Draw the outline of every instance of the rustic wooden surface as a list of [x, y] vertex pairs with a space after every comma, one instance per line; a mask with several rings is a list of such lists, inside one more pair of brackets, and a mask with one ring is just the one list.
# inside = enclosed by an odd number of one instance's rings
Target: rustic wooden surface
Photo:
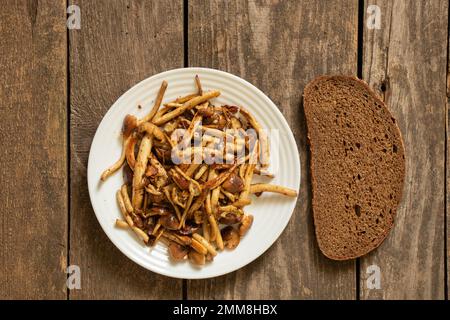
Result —
[[[398, 121], [402, 134], [406, 151], [406, 177], [403, 199], [397, 213], [395, 225], [389, 236], [379, 249], [361, 259], [361, 298], [406, 299], [416, 298], [427, 299], [443, 299], [445, 288], [445, 249], [444, 214], [445, 196], [444, 192], [445, 178], [444, 166], [445, 160], [445, 124], [446, 90], [448, 1], [431, 1], [425, 2], [385, 1], [369, 1], [381, 7], [382, 23], [380, 30], [364, 28], [364, 46], [363, 77], [373, 87], [377, 89]], [[374, 263], [381, 268], [381, 290], [368, 290], [366, 283], [366, 268]]]
[[447, 54], [447, 97], [446, 120], [446, 183], [446, 234], [446, 240], [445, 244], [447, 260], [446, 273], [447, 277], [446, 288], [446, 297], [448, 300], [448, 289], [450, 285], [450, 249], [449, 245], [450, 239], [450, 221], [449, 217], [450, 207], [450, 196], [449, 192], [450, 188], [450, 169], [448, 164], [448, 160], [450, 156], [450, 152], [449, 148], [450, 144], [449, 124], [450, 106], [450, 9], [449, 7], [448, 28], [449, 28]]
[[70, 264], [80, 265], [82, 280], [82, 289], [70, 291], [70, 298], [77, 299], [141, 299], [152, 298], [177, 299], [182, 297], [182, 280], [170, 279], [145, 270], [127, 258], [109, 241], [98, 223], [90, 203], [87, 187], [86, 170], [89, 148], [98, 124], [108, 109], [118, 97], [136, 83], [158, 72], [183, 66], [183, 21], [182, 1], [148, 1], [91, 1], [76, 1], [82, 11], [82, 25], [80, 30], [70, 31], [70, 60], [71, 146], [71, 188], [70, 233]]
[[[4, 149], [0, 156], [1, 173], [0, 282], [0, 298], [116, 299], [280, 299], [445, 299], [447, 294], [450, 254], [446, 232], [445, 208], [450, 211], [448, 191], [450, 176], [444, 165], [450, 154], [446, 145], [450, 92], [448, 0], [413, 2], [386, 0], [349, 0], [344, 2], [304, 0], [229, 1], [183, 0], [163, 1], [127, 0], [73, 0], [67, 1], [7, 0], [0, 11], [0, 142]], [[100, 228], [89, 201], [86, 178], [86, 164], [91, 141], [101, 118], [116, 99], [134, 84], [158, 72], [187, 65], [211, 67], [231, 72], [260, 87], [279, 107], [294, 132], [302, 163], [301, 193], [292, 220], [278, 241], [260, 258], [237, 272], [210, 280], [186, 281], [171, 279], [146, 271], [129, 260], [116, 249]], [[301, 96], [306, 83], [319, 74], [332, 73], [355, 74], [362, 69], [362, 76], [384, 98], [400, 125], [407, 151], [407, 175], [403, 197], [394, 229], [379, 249], [359, 261], [332, 262], [321, 255], [316, 245], [311, 215], [308, 159]], [[64, 268], [68, 263], [81, 267], [81, 290], [66, 290]], [[81, 30], [66, 30], [66, 6], [71, 3], [81, 7]], [[370, 30], [365, 27], [369, 3], [381, 8], [381, 30]], [[374, 263], [381, 268], [381, 289], [368, 290], [366, 268]]]
[[10, 2], [0, 10], [0, 142], [3, 149], [0, 153], [0, 164], [2, 172], [0, 179], [1, 190], [0, 195], [1, 212], [0, 223], [0, 299], [29, 298], [65, 298], [66, 294], [64, 269], [67, 246], [67, 189], [66, 88], [66, 27], [60, 22], [64, 20], [65, 1], [42, 1], [39, 6], [29, 1]]

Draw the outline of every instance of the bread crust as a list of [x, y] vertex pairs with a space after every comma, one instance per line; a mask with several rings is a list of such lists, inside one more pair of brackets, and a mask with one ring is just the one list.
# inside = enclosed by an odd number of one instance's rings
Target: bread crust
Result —
[[[311, 81], [305, 88], [303, 98], [303, 104], [307, 125], [307, 140], [310, 148], [310, 171], [312, 190], [312, 208], [316, 237], [321, 252], [327, 257], [334, 260], [347, 260], [360, 257], [377, 248], [384, 240], [392, 229], [397, 208], [402, 197], [405, 174], [405, 149], [400, 130], [393, 116], [386, 105], [368, 85], [367, 83], [353, 76], [334, 75], [336, 76], [320, 76]], [[374, 202], [371, 196], [359, 190], [359, 179], [350, 187], [354, 192], [347, 190], [346, 199], [341, 203], [343, 183], [346, 178], [345, 171], [334, 174], [338, 180], [333, 185], [339, 187], [329, 191], [322, 185], [332, 185], [320, 180], [324, 178], [319, 171], [327, 167], [327, 161], [332, 169], [336, 169], [336, 162], [344, 167], [356, 170], [362, 169], [372, 177], [376, 168], [367, 167], [364, 159], [372, 157], [377, 152], [369, 153], [370, 148], [374, 149], [379, 145], [361, 147], [358, 151], [358, 158], [330, 159], [333, 157], [316, 158], [328, 152], [325, 146], [317, 145], [326, 135], [333, 134], [334, 127], [319, 128], [320, 117], [329, 119], [329, 114], [323, 116], [323, 112], [340, 111], [340, 107], [349, 109], [345, 97], [348, 96], [348, 102], [353, 98], [360, 98], [361, 92], [364, 99], [367, 93], [367, 100], [371, 102], [370, 109], [367, 109], [367, 127], [371, 128], [373, 121], [380, 121], [379, 127], [389, 131], [390, 141], [382, 143], [392, 143], [393, 152], [386, 152], [386, 161], [396, 170], [395, 177], [387, 176], [389, 172], [376, 173], [377, 183], [381, 181], [391, 181], [390, 185], [382, 186], [388, 191], [389, 197], [386, 205], [384, 198], [377, 195], [378, 202], [372, 203], [365, 198], [369, 197]], [[313, 96], [320, 91], [319, 86], [330, 83], [340, 84], [347, 90], [329, 110], [321, 104], [321, 97]], [[330, 199], [340, 199], [336, 203], [335, 216], [331, 216], [325, 209], [330, 206], [323, 204]], [[333, 102], [332, 93], [322, 92], [324, 103]], [[363, 203], [368, 203], [376, 208], [386, 206], [386, 210], [381, 213], [371, 207], [359, 205]], [[354, 206], [355, 213], [360, 215], [352, 217], [350, 203], [359, 203]], [[350, 121], [350, 128], [345, 128], [349, 134], [341, 138], [345, 141], [349, 135], [353, 135]], [[334, 220], [344, 223], [344, 228], [333, 226]], [[331, 142], [340, 151], [343, 147], [335, 142]], [[369, 223], [360, 223], [361, 217]], [[373, 237], [367, 241], [367, 233]], [[381, 218], [382, 228], [377, 224]], [[364, 186], [369, 185], [370, 191], [370, 183], [363, 182]], [[377, 115], [378, 109], [383, 109], [379, 111], [382, 116]], [[371, 221], [378, 221], [373, 225]], [[348, 200], [347, 204], [340, 206]], [[357, 108], [362, 109], [360, 104]], [[337, 124], [335, 128], [340, 129]], [[320, 168], [316, 168], [317, 163]]]

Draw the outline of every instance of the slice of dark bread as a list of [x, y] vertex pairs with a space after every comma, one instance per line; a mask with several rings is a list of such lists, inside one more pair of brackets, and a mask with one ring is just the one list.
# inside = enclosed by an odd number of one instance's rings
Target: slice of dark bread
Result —
[[354, 77], [340, 76], [322, 76], [311, 81], [304, 90], [304, 109], [306, 118], [311, 159], [312, 204], [316, 237], [321, 251], [327, 257], [336, 260], [344, 260], [356, 258], [366, 254], [380, 245], [392, 227], [397, 207], [401, 198], [405, 173], [405, 161], [404, 148], [400, 131], [395, 120], [384, 103], [377, 96], [366, 83]]

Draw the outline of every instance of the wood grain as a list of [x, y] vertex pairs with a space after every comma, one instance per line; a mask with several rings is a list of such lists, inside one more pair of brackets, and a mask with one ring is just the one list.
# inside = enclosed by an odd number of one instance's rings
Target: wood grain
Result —
[[[364, 29], [364, 44], [363, 71], [364, 79], [381, 94], [397, 120], [402, 133], [406, 150], [406, 178], [403, 199], [397, 213], [395, 225], [387, 239], [375, 252], [361, 259], [361, 277], [360, 286], [362, 299], [443, 299], [445, 284], [444, 275], [445, 245], [444, 222], [444, 188], [446, 79], [448, 23], [448, 1], [436, 0], [417, 2], [393, 1], [369, 1], [380, 7], [382, 16], [381, 30]], [[368, 289], [366, 283], [366, 268], [373, 264], [379, 265], [381, 272], [381, 289]]]
[[66, 48], [65, 1], [5, 1], [0, 12], [0, 141], [2, 148], [0, 155], [0, 165], [1, 169], [0, 182], [2, 189], [0, 193], [1, 212], [0, 221], [0, 299], [64, 299], [66, 295], [66, 276], [64, 272], [67, 253], [67, 193], [66, 88]]
[[[448, 34], [447, 69], [447, 99], [446, 118], [446, 122], [445, 126], [446, 130], [446, 224], [446, 256], [447, 262], [445, 271], [447, 276], [446, 289], [446, 299], [449, 300], [449, 295], [448, 291], [450, 286], [450, 225], [450, 170], [449, 166], [450, 152], [450, 129], [449, 125], [450, 105], [450, 30], [448, 30]], [[450, 8], [449, 11], [449, 24], [448, 28], [450, 29]]]
[[310, 199], [309, 158], [307, 151], [305, 121], [301, 104], [302, 91], [305, 85], [316, 76], [327, 73], [357, 74], [357, 1], [347, 1], [343, 4], [332, 1], [198, 1], [189, 1], [189, 65], [211, 67], [231, 72], [253, 83], [267, 94], [280, 109], [286, 118], [296, 138], [302, 165], [302, 175], [300, 197], [291, 221], [278, 241], [260, 258], [237, 272], [211, 280], [189, 281], [187, 295], [190, 299], [354, 299], [356, 295], [355, 262], [331, 262], [319, 252], [314, 234]]
[[[70, 290], [70, 299], [178, 299], [182, 297], [182, 281], [159, 276], [136, 265], [117, 250], [101, 230], [90, 204], [86, 180], [86, 167], [90, 144], [101, 118], [116, 99], [135, 83], [155, 73], [183, 66], [183, 1], [107, 0], [69, 0], [81, 8], [81, 30], [70, 30], [67, 47], [66, 0], [4, 0], [0, 15], [0, 143], [3, 147], [0, 157], [1, 212], [0, 221], [0, 299], [65, 299], [67, 295], [65, 284], [68, 248], [70, 264], [81, 266], [81, 290]], [[271, 0], [227, 1], [190, 0], [188, 6], [188, 65], [217, 68], [237, 74], [262, 89], [279, 107], [294, 132], [302, 163], [301, 195], [290, 223], [278, 241], [261, 257], [241, 270], [219, 278], [187, 282], [187, 299], [354, 299], [357, 295], [355, 262], [338, 263], [328, 260], [319, 253], [313, 229], [310, 198], [309, 159], [301, 97], [304, 86], [317, 75], [334, 73], [357, 74], [357, 33], [358, 1]], [[400, 125], [407, 151], [407, 175], [403, 198], [393, 230], [381, 247], [360, 261], [360, 299], [445, 299], [445, 272], [450, 287], [450, 220], [448, 215], [446, 235], [444, 209], [450, 212], [450, 173], [445, 171], [445, 157], [450, 158], [448, 124], [450, 98], [450, 61], [448, 55], [448, 0], [432, 0], [413, 2], [386, 0], [371, 0], [363, 3], [379, 5], [382, 16], [381, 30], [368, 30], [364, 23], [363, 54], [363, 77], [384, 99]], [[374, 263], [381, 268], [381, 290], [368, 290], [366, 268]], [[70, 141], [67, 134], [67, 90], [68, 84], [70, 101]], [[69, 53], [70, 80], [67, 73], [67, 49]], [[66, 167], [70, 160], [70, 187]], [[68, 199], [70, 195], [70, 218], [68, 222]]]
[[120, 253], [108, 239], [102, 230], [96, 219], [90, 203], [86, 180], [86, 168], [89, 148], [96, 129], [101, 119], [108, 109], [118, 97], [136, 83], [156, 73], [170, 69], [183, 66], [183, 14], [182, 1], [130, 1], [120, 0], [84, 1], [76, 0], [81, 9], [81, 30], [70, 31], [71, 127], [71, 200], [70, 263], [80, 265], [82, 280], [82, 289], [70, 291], [70, 299], [177, 299], [182, 297], [182, 281], [157, 275], [140, 267]]

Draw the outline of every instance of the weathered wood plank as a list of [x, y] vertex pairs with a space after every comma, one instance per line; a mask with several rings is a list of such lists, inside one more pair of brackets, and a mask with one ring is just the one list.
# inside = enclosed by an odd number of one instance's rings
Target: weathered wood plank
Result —
[[447, 267], [445, 271], [447, 276], [447, 282], [446, 299], [449, 299], [448, 293], [448, 289], [450, 286], [450, 233], [450, 170], [449, 166], [450, 156], [450, 129], [449, 125], [450, 103], [450, 17], [449, 15], [448, 36], [447, 67], [447, 97], [446, 120], [446, 139], [447, 137], [446, 146], [446, 188], [446, 219], [447, 223], [446, 227], [446, 251]]
[[[361, 259], [361, 298], [366, 299], [382, 298], [387, 299], [443, 299], [445, 282], [444, 277], [445, 242], [444, 227], [444, 189], [446, 77], [446, 60], [448, 28], [448, 1], [436, 0], [417, 2], [393, 1], [377, 1], [369, 1], [381, 8], [381, 30], [364, 28], [364, 44], [363, 71], [364, 79], [381, 94], [398, 121], [404, 140], [406, 151], [406, 178], [403, 199], [397, 213], [395, 225], [387, 239], [375, 252]], [[381, 289], [368, 289], [366, 282], [366, 268], [374, 263], [381, 268]]]
[[183, 66], [183, 14], [182, 1], [127, 1], [123, 0], [83, 1], [76, 0], [81, 9], [81, 30], [70, 31], [71, 125], [71, 220], [70, 243], [70, 263], [80, 265], [83, 289], [70, 291], [70, 297], [75, 299], [88, 298], [102, 299], [113, 298], [122, 299], [171, 298], [176, 299], [182, 297], [182, 281], [157, 275], [140, 267], [122, 255], [107, 238], [97, 222], [89, 200], [86, 179], [86, 168], [89, 148], [96, 129], [102, 117], [115, 100], [133, 85], [153, 74], [169, 69]]
[[66, 299], [66, 276], [64, 272], [67, 254], [67, 174], [66, 65], [65, 0], [55, 1], [4, 1], [0, 13], [0, 143], [3, 149], [0, 153], [0, 184], [2, 188], [0, 195], [1, 210], [0, 223], [0, 299]]
[[188, 299], [227, 299], [272, 299], [283, 298], [354, 299], [356, 291], [355, 265], [353, 261], [341, 263], [328, 260], [319, 252], [314, 234], [310, 199], [309, 158], [307, 151], [305, 122], [301, 105], [302, 92], [305, 85], [316, 76], [327, 73], [357, 74], [357, 1], [347, 1], [343, 4], [332, 1], [196, 1], [189, 1], [189, 65], [216, 68], [231, 72], [248, 80], [264, 91], [279, 107], [288, 121], [296, 137], [302, 164], [302, 177], [299, 201], [294, 214], [286, 230], [277, 242], [260, 258], [248, 266], [234, 273], [214, 279], [188, 282]]

